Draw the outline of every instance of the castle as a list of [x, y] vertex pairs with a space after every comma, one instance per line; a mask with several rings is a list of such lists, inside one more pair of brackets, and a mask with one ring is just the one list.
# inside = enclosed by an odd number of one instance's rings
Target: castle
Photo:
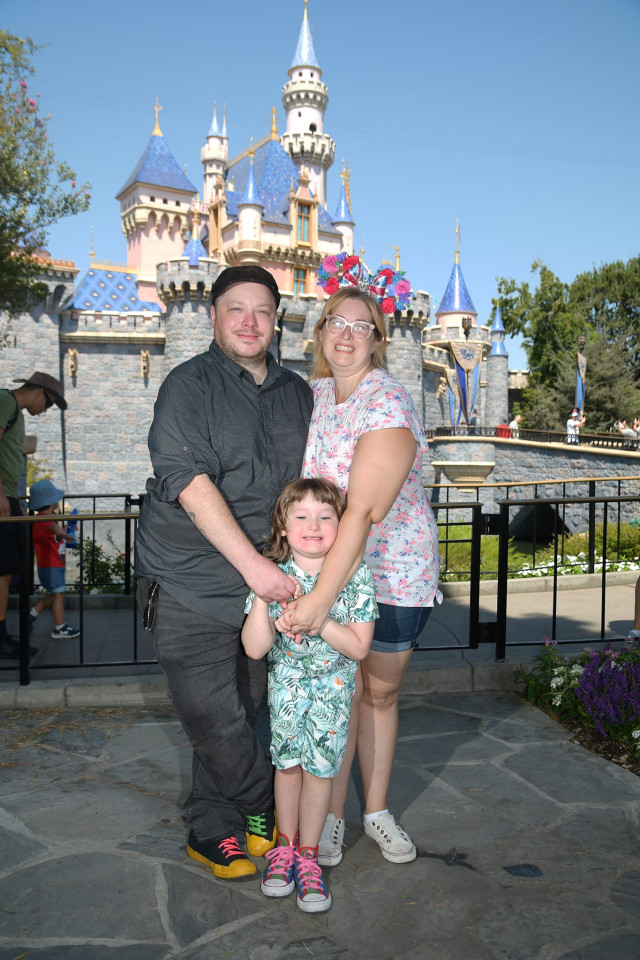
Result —
[[[305, 375], [311, 355], [312, 333], [325, 297], [316, 283], [317, 268], [327, 255], [354, 251], [354, 231], [348, 170], [342, 169], [340, 194], [330, 206], [327, 194], [327, 172], [335, 160], [335, 143], [323, 128], [329, 93], [316, 57], [305, 0], [302, 23], [282, 96], [287, 128], [279, 134], [275, 107], [272, 111], [269, 134], [231, 158], [225, 113], [220, 121], [214, 104], [212, 121], [201, 152], [202, 184], [196, 187], [179, 167], [161, 131], [157, 100], [155, 127], [137, 165], [117, 194], [127, 253], [126, 265], [100, 264], [92, 253], [90, 267], [83, 277], [72, 262], [40, 256], [41, 278], [48, 288], [47, 298], [11, 324], [9, 345], [2, 352], [6, 386], [14, 378], [42, 368], [62, 379], [69, 409], [27, 424], [27, 431], [38, 434], [37, 458], [44, 460], [68, 492], [140, 492], [150, 472], [146, 437], [159, 385], [172, 367], [207, 348], [211, 339], [209, 299], [212, 282], [226, 265], [259, 263], [272, 272], [283, 295], [272, 350], [283, 364]], [[451, 367], [450, 340], [479, 344], [482, 353], [477, 404], [482, 424], [500, 424], [508, 418], [508, 360], [499, 310], [492, 325], [481, 325], [463, 279], [457, 247], [452, 273], [434, 318], [430, 294], [413, 289], [410, 310], [389, 316], [388, 370], [407, 387], [428, 430], [451, 422], [446, 370]]]

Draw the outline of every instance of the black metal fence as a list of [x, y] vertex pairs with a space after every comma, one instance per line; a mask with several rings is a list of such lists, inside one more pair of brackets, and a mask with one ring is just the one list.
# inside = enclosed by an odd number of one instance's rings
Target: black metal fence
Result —
[[[69, 601], [73, 600], [75, 614], [79, 619], [80, 637], [65, 642], [55, 657], [37, 663], [37, 670], [51, 672], [51, 676], [70, 676], [81, 667], [113, 674], [117, 668], [149, 667], [156, 664], [151, 636], [142, 629], [133, 594], [133, 571], [135, 556], [135, 532], [140, 498], [125, 494], [121, 497], [125, 508], [119, 512], [84, 512], [73, 516], [78, 524], [77, 579], [75, 583], [68, 570]], [[545, 504], [553, 508], [559, 535], [564, 510], [577, 504], [586, 505], [588, 512], [589, 571], [596, 570], [596, 511], [602, 517], [604, 544], [611, 528], [620, 525], [620, 504], [638, 504], [637, 496], [615, 495], [517, 498], [507, 489], [507, 496], [497, 502], [498, 512], [487, 512], [487, 504], [478, 500], [433, 502], [441, 531], [440, 549], [445, 555], [452, 544], [467, 544], [469, 559], [468, 582], [468, 608], [469, 620], [467, 644], [418, 647], [431, 652], [451, 650], [476, 650], [482, 644], [494, 644], [496, 661], [505, 659], [507, 647], [531, 645], [531, 641], [507, 643], [510, 527], [513, 512], [520, 508]], [[29, 617], [33, 597], [33, 558], [30, 530], [32, 523], [46, 522], [50, 517], [1, 518], [0, 523], [15, 522], [24, 528], [24, 560], [19, 574], [18, 597], [20, 653], [19, 682], [23, 685], [31, 681]], [[123, 544], [120, 582], [116, 585], [97, 581], [87, 554], [87, 545], [104, 536], [104, 526], [118, 527], [118, 538]], [[496, 620], [482, 621], [480, 611], [481, 564], [483, 540], [487, 536], [498, 537], [498, 557], [496, 575]], [[552, 640], [556, 638], [558, 580], [562, 557], [562, 540], [557, 534], [554, 538]], [[600, 572], [601, 607], [599, 628], [595, 626], [591, 639], [595, 642], [605, 637], [605, 615], [607, 600], [607, 565], [605, 561]], [[103, 617], [99, 649], [87, 624], [95, 616]], [[103, 495], [85, 496], [65, 500], [90, 500], [94, 505], [105, 499]], [[114, 624], [113, 636], [105, 638], [105, 617]], [[15, 670], [15, 664], [3, 662], [0, 671]], [[585, 637], [573, 640], [563, 638], [562, 643], [585, 643]], [[114, 588], [119, 592], [105, 595], [102, 591]]]
[[629, 438], [617, 433], [587, 433], [582, 431], [577, 435], [568, 435], [566, 431], [546, 431], [529, 429], [520, 427], [512, 430], [506, 423], [495, 426], [487, 427], [462, 425], [454, 427], [439, 427], [428, 433], [429, 439], [450, 437], [469, 438], [513, 439], [543, 443], [566, 443], [572, 445], [614, 449], [630, 452], [640, 452], [640, 439]]

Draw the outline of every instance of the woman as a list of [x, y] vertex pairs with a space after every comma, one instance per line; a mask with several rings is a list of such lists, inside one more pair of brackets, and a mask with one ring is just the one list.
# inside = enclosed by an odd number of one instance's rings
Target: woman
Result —
[[[387, 277], [370, 278], [373, 295], [350, 283], [331, 295], [314, 330], [314, 407], [302, 475], [327, 477], [349, 496], [336, 541], [327, 556], [313, 591], [289, 605], [283, 619], [293, 633], [317, 634], [339, 592], [364, 557], [373, 571], [380, 614], [369, 655], [361, 663], [362, 701], [354, 700], [347, 752], [339, 775], [334, 780], [331, 807], [320, 844], [319, 863], [334, 866], [342, 859], [345, 802], [356, 741], [365, 801], [364, 832], [379, 844], [384, 857], [393, 862], [408, 862], [416, 857], [415, 845], [387, 810], [387, 794], [397, 741], [399, 695], [408, 663], [436, 599], [439, 565], [437, 526], [422, 485], [422, 456], [427, 447], [425, 435], [409, 394], [383, 368], [387, 326], [379, 302], [380, 298], [387, 313], [405, 304], [409, 284], [387, 270]], [[345, 259], [343, 269], [356, 270], [361, 273], [358, 257]]]

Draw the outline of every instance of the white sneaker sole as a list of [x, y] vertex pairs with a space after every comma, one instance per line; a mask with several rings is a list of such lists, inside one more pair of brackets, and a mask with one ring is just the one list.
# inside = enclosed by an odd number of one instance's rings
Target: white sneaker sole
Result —
[[336, 866], [341, 863], [343, 856], [342, 850], [335, 854], [328, 854], [324, 855], [320, 853], [318, 855], [318, 864], [322, 866]]

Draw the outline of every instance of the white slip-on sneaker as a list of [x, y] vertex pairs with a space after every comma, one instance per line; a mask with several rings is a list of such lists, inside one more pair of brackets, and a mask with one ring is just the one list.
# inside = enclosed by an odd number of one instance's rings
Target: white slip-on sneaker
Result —
[[343, 818], [336, 818], [333, 814], [329, 813], [324, 825], [318, 847], [318, 863], [322, 866], [337, 866], [341, 861], [343, 857], [342, 849], [344, 842], [345, 822]]
[[363, 820], [364, 833], [379, 845], [384, 858], [391, 862], [402, 863], [413, 861], [417, 855], [415, 846], [406, 832], [398, 826], [393, 816], [389, 813], [381, 813], [374, 821]]

